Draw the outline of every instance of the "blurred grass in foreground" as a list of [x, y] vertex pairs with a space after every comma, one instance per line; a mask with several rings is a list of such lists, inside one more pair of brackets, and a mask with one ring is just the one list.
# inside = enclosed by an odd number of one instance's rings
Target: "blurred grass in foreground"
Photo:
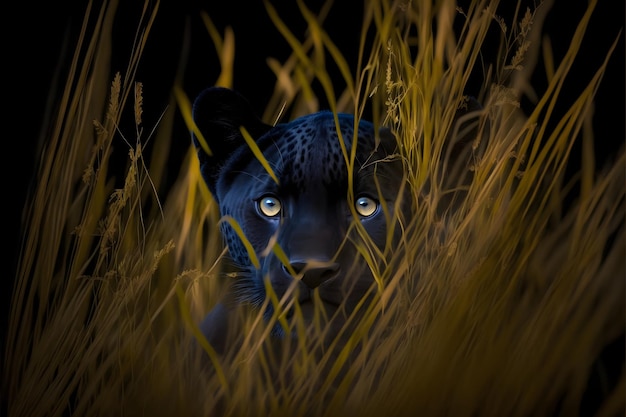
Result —
[[[417, 219], [405, 229], [402, 258], [380, 274], [379, 302], [371, 308], [380, 320], [366, 323], [368, 332], [352, 334], [350, 346], [326, 352], [319, 363], [312, 354], [315, 342], [301, 342], [291, 356], [271, 357], [255, 337], [245, 338], [243, 348], [220, 359], [210, 349], [191, 349], [198, 334], [196, 324], [223, 291], [218, 280], [223, 252], [217, 227], [218, 211], [200, 177], [192, 147], [175, 183], [164, 195], [158, 195], [166, 162], [159, 149], [169, 149], [174, 115], [167, 112], [156, 127], [142, 125], [142, 84], [133, 77], [157, 10], [147, 3], [127, 72], [108, 79], [109, 36], [117, 3], [92, 11], [98, 22], [93, 33], [82, 31], [57, 118], [44, 149], [29, 212], [24, 250], [17, 274], [4, 360], [3, 393], [10, 416], [108, 415], [212, 415], [220, 406], [219, 415], [413, 415], [416, 409], [421, 415], [576, 415], [600, 351], [624, 333], [625, 266], [624, 207], [625, 156], [622, 148], [608, 167], [597, 170], [590, 152], [594, 138], [589, 115], [607, 61], [597, 63], [597, 72], [559, 120], [552, 113], [596, 3], [591, 0], [562, 62], [555, 62], [533, 35], [542, 29], [532, 24], [544, 10], [521, 10], [509, 22], [494, 13], [497, 2], [475, 1], [462, 10], [452, 3], [366, 1], [358, 66], [351, 69], [322, 28], [329, 3], [318, 14], [299, 4], [310, 29], [306, 39], [296, 39], [280, 16], [280, 9], [266, 3], [269, 16], [294, 50], [284, 63], [268, 59], [277, 79], [275, 93], [268, 103], [264, 119], [273, 123], [285, 109], [292, 112], [285, 119], [318, 110], [318, 100], [310, 85], [317, 80], [333, 110], [361, 115], [369, 107], [375, 123], [390, 126], [401, 143]], [[484, 107], [474, 114], [482, 135], [472, 146], [471, 162], [459, 169], [467, 181], [447, 177], [446, 145], [456, 109], [462, 106], [470, 72], [484, 64], [485, 83], [479, 97]], [[550, 84], [528, 117], [519, 112], [520, 95], [531, 77], [523, 58], [544, 51]], [[207, 14], [203, 18], [220, 59], [222, 73], [215, 85], [232, 86], [233, 32], [218, 33]], [[610, 416], [624, 410], [624, 369], [615, 388], [596, 387], [601, 392], [598, 415]], [[498, 26], [504, 39], [497, 62], [481, 63], [479, 55], [488, 29]], [[124, 186], [116, 190], [109, 166], [113, 149], [129, 153]], [[572, 180], [564, 172], [575, 140], [582, 140], [585, 156], [580, 171]], [[460, 186], [466, 194], [457, 211], [440, 215], [436, 204]], [[122, 113], [135, 117], [135, 132], [117, 130]], [[188, 113], [186, 94], [178, 87], [175, 96], [184, 117]], [[577, 187], [578, 200], [566, 208], [562, 197]], [[335, 92], [332, 72], [338, 71], [347, 89]], [[263, 334], [264, 325], [251, 319], [250, 327]], [[462, 31], [454, 36], [452, 22], [462, 21]], [[201, 370], [208, 351], [213, 368]], [[147, 141], [153, 141], [153, 154], [144, 154]]]

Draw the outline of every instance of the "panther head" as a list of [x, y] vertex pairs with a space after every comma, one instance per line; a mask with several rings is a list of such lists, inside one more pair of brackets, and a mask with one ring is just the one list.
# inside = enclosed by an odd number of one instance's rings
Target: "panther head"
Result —
[[[376, 129], [372, 123], [362, 120], [355, 125], [354, 116], [324, 111], [301, 117], [287, 123], [271, 126], [259, 121], [248, 102], [236, 92], [223, 88], [209, 88], [199, 95], [193, 105], [193, 118], [201, 135], [193, 135], [202, 175], [220, 210], [223, 234], [230, 256], [240, 271], [232, 290], [232, 299], [237, 303], [260, 307], [266, 298], [266, 279], [279, 300], [284, 296], [299, 303], [304, 320], [312, 320], [315, 308], [322, 307], [338, 329], [364, 298], [376, 292], [375, 265], [393, 254], [407, 216], [408, 198], [404, 198], [405, 177], [395, 138], [387, 128]], [[224, 314], [210, 313], [203, 326], [205, 332], [212, 335], [223, 327]], [[264, 314], [268, 317], [275, 311], [270, 303]], [[274, 334], [284, 334], [282, 326], [275, 326]], [[380, 254], [367, 261], [363, 253]], [[246, 141], [246, 134], [254, 141], [252, 145]], [[245, 238], [235, 230], [239, 226]]]

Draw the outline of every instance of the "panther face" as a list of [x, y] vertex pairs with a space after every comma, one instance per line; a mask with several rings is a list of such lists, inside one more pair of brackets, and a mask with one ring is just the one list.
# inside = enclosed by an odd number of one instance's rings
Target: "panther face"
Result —
[[[376, 130], [371, 123], [361, 120], [355, 133], [353, 116], [338, 114], [339, 136], [333, 113], [324, 111], [271, 127], [255, 118], [246, 100], [229, 89], [211, 88], [203, 92], [194, 102], [193, 117], [210, 150], [209, 154], [196, 134], [194, 138], [202, 174], [223, 215], [222, 230], [231, 257], [241, 271], [232, 288], [232, 300], [260, 308], [267, 296], [266, 285], [267, 279], [276, 297], [298, 302], [305, 321], [312, 321], [315, 308], [323, 308], [333, 327], [338, 330], [363, 298], [377, 290], [372, 268], [358, 250], [383, 254], [373, 258], [380, 262], [396, 245], [406, 213], [402, 207], [404, 184], [403, 166], [396, 149], [396, 139], [387, 129]], [[241, 126], [248, 132], [275, 175], [275, 179], [252, 151], [241, 132]], [[204, 326], [205, 333], [213, 334], [221, 325], [222, 315], [209, 314]], [[346, 154], [356, 153], [350, 170], [342, 149], [342, 140]], [[233, 227], [232, 220], [239, 225], [246, 239], [242, 240]], [[273, 332], [279, 336], [285, 330], [277, 325]], [[273, 311], [271, 304], [264, 313], [269, 317]]]

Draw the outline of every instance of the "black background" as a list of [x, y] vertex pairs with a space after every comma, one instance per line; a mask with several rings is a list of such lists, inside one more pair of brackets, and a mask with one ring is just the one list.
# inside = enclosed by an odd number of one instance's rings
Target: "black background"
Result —
[[[43, 125], [46, 100], [55, 94], [55, 70], [60, 69], [61, 90], [85, 10], [86, 2], [71, 1], [47, 2], [39, 1], [3, 7], [3, 61], [5, 95], [3, 117], [5, 188], [3, 203], [5, 210], [5, 242], [10, 248], [2, 251], [12, 269], [3, 279], [1, 303], [6, 317], [22, 231], [21, 218], [24, 205], [35, 174], [37, 141]], [[221, 32], [228, 24], [234, 28], [236, 47], [234, 87], [249, 98], [260, 115], [274, 88], [274, 77], [264, 61], [269, 55], [283, 61], [291, 52], [287, 44], [272, 24], [261, 1], [161, 1], [160, 9], [137, 75], [137, 80], [144, 83], [144, 122], [151, 127], [168, 103], [185, 31], [190, 35], [191, 47], [184, 82], [184, 89], [191, 98], [215, 81], [219, 73], [218, 61], [210, 38], [202, 23], [199, 12], [207, 11]], [[610, 46], [618, 35], [620, 39], [598, 94], [594, 119], [597, 157], [601, 167], [624, 142], [624, 34], [619, 34], [624, 25], [624, 2], [620, 0], [601, 0], [594, 13], [581, 50], [566, 84], [562, 102], [566, 104], [577, 97], [602, 62]], [[358, 2], [337, 1], [324, 27], [349, 60], [354, 60], [357, 49], [361, 16]], [[546, 23], [546, 32], [551, 38], [558, 62], [566, 49], [588, 2], [582, 0], [556, 0]], [[122, 1], [115, 26], [113, 72], [125, 70], [143, 1]], [[294, 33], [302, 39], [305, 27], [294, 1], [273, 1], [275, 7]], [[180, 148], [175, 146], [170, 157], [174, 167], [180, 164], [183, 153], [189, 143], [189, 135], [179, 116], [179, 126], [174, 134], [180, 137]], [[501, 1], [500, 14], [510, 23], [513, 1]], [[540, 94], [546, 81], [539, 70], [533, 83]], [[306, 1], [311, 9], [318, 10], [320, 2]], [[468, 93], [475, 94], [481, 85], [470, 85]]]

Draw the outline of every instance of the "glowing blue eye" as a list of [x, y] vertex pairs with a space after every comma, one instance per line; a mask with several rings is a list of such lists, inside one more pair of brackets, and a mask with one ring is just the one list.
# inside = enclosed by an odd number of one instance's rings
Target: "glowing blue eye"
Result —
[[378, 207], [378, 203], [372, 199], [364, 196], [357, 199], [355, 203], [355, 208], [357, 212], [360, 215], [364, 217], [369, 217], [373, 215], [377, 211]]
[[264, 196], [258, 200], [257, 205], [260, 212], [264, 215], [268, 217], [274, 217], [280, 214], [281, 208], [281, 203], [279, 199], [273, 196]]

